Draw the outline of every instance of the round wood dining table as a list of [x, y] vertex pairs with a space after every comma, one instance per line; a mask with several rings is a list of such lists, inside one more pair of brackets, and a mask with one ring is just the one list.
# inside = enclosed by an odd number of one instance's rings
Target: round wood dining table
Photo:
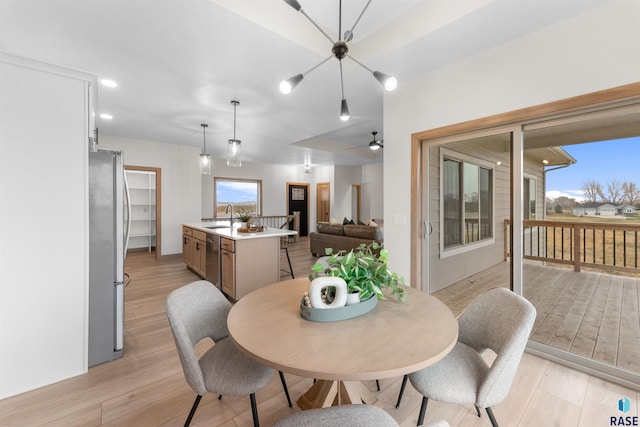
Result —
[[304, 409], [350, 403], [369, 403], [375, 399], [359, 381], [389, 378], [414, 372], [431, 365], [443, 358], [455, 345], [458, 335], [458, 321], [448, 307], [434, 297], [413, 288], [405, 287], [409, 300], [400, 303], [385, 289], [388, 299], [379, 301], [374, 309], [363, 315], [351, 319], [332, 322], [316, 322], [304, 319], [300, 313], [300, 303], [304, 292], [309, 290], [310, 283], [307, 277], [280, 282], [262, 287], [241, 298], [232, 307], [227, 320], [230, 337], [245, 354], [257, 362], [280, 371], [319, 380], [297, 402]]

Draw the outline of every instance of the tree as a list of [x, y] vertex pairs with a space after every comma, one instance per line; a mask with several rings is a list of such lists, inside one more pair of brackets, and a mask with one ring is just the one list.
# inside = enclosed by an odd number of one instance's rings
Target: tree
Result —
[[558, 214], [562, 214], [563, 212], [562, 206], [558, 204], [557, 204], [554, 209], [555, 213]]
[[589, 180], [585, 182], [582, 187], [582, 190], [587, 202], [596, 202], [598, 197], [602, 192], [601, 184], [593, 180]]
[[634, 182], [626, 181], [622, 183], [622, 202], [629, 205], [634, 205], [640, 202], [640, 190]]
[[620, 183], [615, 180], [613, 180], [607, 183], [607, 190], [606, 195], [602, 190], [599, 194], [602, 200], [606, 203], [616, 205], [621, 203], [622, 199], [622, 194], [621, 196], [622, 191]]

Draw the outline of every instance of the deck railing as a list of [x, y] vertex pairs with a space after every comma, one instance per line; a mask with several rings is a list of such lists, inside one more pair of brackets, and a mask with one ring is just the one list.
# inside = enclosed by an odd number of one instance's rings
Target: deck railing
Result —
[[[563, 264], [573, 265], [575, 271], [580, 271], [581, 267], [595, 268], [613, 271], [640, 273], [640, 224], [626, 224], [554, 221], [524, 220], [523, 225], [524, 230], [523, 241], [523, 250], [524, 258]], [[509, 240], [505, 237], [505, 257], [509, 255]], [[505, 236], [509, 235], [509, 220], [505, 220]]]

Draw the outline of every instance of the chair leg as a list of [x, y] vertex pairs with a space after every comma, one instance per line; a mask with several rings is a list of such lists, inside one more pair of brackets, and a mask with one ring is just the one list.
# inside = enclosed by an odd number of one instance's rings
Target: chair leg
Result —
[[424, 396], [423, 397], [418, 420], [417, 425], [417, 426], [421, 426], [423, 424], [426, 411], [427, 403], [428, 405], [428, 398]]
[[282, 372], [283, 371], [278, 371], [283, 388], [288, 402], [288, 405], [291, 409], [292, 405], [292, 404], [288, 390], [288, 389], [284, 375]]
[[258, 417], [257, 406], [256, 402], [255, 393], [251, 393], [253, 394], [250, 394], [250, 398], [251, 404], [254, 427], [259, 427], [259, 422]]
[[197, 396], [191, 409], [187, 419], [185, 422], [184, 427], [188, 427], [195, 413], [200, 401], [202, 397], [201, 395], [197, 395]]
[[380, 386], [379, 381], [377, 378], [376, 381], [377, 391], [380, 391]]
[[489, 417], [493, 427], [499, 427], [494, 415], [490, 407], [488, 407], [487, 406], [486, 411]]
[[401, 387], [397, 401], [396, 405], [396, 409], [398, 409], [402, 398], [405, 387], [407, 382], [408, 376], [406, 375], [404, 375]]
[[474, 405], [474, 406], [476, 410], [478, 418], [479, 417], [481, 417], [481, 413], [479, 407], [478, 407]]

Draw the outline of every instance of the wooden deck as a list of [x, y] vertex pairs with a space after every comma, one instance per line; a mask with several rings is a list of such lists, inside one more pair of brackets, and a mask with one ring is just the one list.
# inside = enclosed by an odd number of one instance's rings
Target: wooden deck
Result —
[[[526, 262], [524, 266], [524, 294], [537, 308], [537, 316], [531, 337], [534, 341], [603, 363], [640, 374], [640, 279], [632, 277], [593, 272], [575, 272], [571, 269], [546, 266], [533, 262]], [[499, 286], [509, 287], [509, 263], [504, 262], [439, 291], [433, 294], [444, 302], [458, 315], [475, 297], [488, 289]]]

